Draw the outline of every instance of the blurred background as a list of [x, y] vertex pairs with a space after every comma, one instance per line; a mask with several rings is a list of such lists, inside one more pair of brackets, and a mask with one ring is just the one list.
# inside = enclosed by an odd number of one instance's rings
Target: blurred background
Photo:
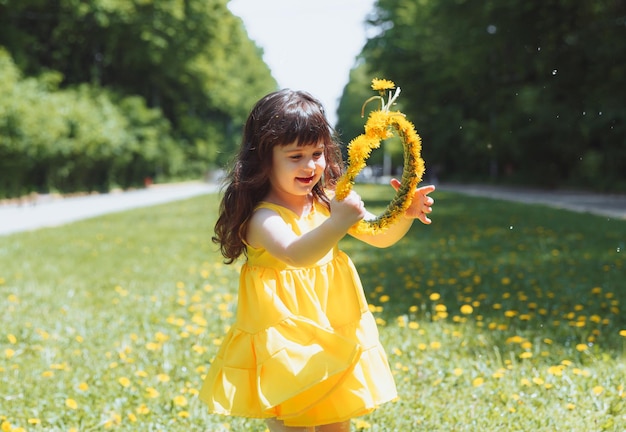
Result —
[[[252, 105], [264, 94], [285, 86], [309, 91], [322, 100], [344, 144], [363, 132], [362, 103], [374, 94], [369, 85], [373, 77], [391, 79], [403, 90], [397, 108], [406, 114], [422, 137], [428, 182], [469, 182], [626, 192], [626, 3], [622, 0], [547, 0], [539, 2], [516, 0], [355, 0], [267, 0], [0, 0], [0, 199], [35, 193], [71, 193], [147, 186], [151, 184], [213, 177], [226, 166], [239, 144], [242, 125]], [[398, 173], [403, 161], [401, 143], [391, 140], [368, 161], [374, 174]]]

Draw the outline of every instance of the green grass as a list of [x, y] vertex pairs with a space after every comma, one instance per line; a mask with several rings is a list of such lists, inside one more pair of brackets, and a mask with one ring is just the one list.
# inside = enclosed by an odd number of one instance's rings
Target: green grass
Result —
[[[397, 380], [400, 398], [354, 423], [354, 430], [381, 431], [623, 431], [626, 427], [626, 274], [626, 222], [552, 209], [437, 192], [432, 226], [415, 225], [407, 237], [391, 249], [374, 249], [347, 238], [341, 244], [357, 264], [380, 327], [381, 337]], [[217, 203], [216, 195], [110, 215], [57, 228], [0, 237], [0, 430], [91, 431], [111, 429], [129, 431], [264, 431], [264, 422], [208, 415], [196, 395], [207, 367], [234, 315], [239, 266], [225, 266], [210, 239]], [[386, 203], [389, 187], [367, 186], [359, 190], [374, 209]]]

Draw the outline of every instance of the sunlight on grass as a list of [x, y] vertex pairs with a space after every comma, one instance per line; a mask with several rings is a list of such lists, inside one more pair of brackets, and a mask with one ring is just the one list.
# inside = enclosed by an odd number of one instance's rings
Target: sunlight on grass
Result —
[[[416, 225], [405, 239], [391, 249], [373, 249], [348, 238], [341, 243], [358, 266], [399, 386], [400, 399], [353, 423], [353, 430], [382, 431], [445, 430], [622, 431], [626, 420], [626, 368], [625, 261], [626, 222], [550, 209], [435, 192], [436, 208], [431, 226]], [[196, 396], [211, 359], [216, 352], [235, 312], [238, 266], [225, 266], [210, 239], [217, 203], [212, 195], [186, 201], [112, 215], [57, 228], [3, 237], [0, 246], [0, 304], [3, 311], [0, 344], [0, 431], [73, 431], [104, 430], [147, 431], [265, 431], [264, 422], [208, 415]], [[384, 206], [390, 187], [370, 186], [359, 189], [371, 206]]]

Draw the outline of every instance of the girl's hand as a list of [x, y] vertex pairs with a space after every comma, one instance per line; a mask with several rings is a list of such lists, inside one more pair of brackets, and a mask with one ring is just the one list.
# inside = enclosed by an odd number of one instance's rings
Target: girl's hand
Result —
[[[432, 212], [432, 206], [435, 200], [427, 195], [435, 190], [435, 185], [430, 185], [428, 186], [424, 186], [416, 189], [414, 193], [412, 203], [406, 211], [405, 216], [409, 218], [416, 218], [425, 224], [430, 224], [432, 221], [426, 216]], [[400, 181], [394, 178], [390, 182], [392, 187], [397, 191], [401, 185]]]
[[346, 230], [364, 218], [367, 213], [363, 202], [360, 196], [356, 192], [351, 191], [346, 198], [341, 201], [337, 201], [336, 198], [332, 199], [330, 204], [331, 212], [331, 217], [334, 221], [334, 222], [340, 226], [344, 226]]

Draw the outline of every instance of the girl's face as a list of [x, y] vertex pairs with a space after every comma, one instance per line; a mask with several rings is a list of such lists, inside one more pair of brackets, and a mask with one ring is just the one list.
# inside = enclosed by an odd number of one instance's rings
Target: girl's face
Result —
[[305, 196], [309, 194], [321, 178], [326, 166], [326, 161], [324, 155], [324, 143], [301, 146], [297, 146], [297, 141], [283, 146], [278, 145], [273, 148], [273, 163], [270, 175], [270, 182], [273, 190], [278, 193], [301, 196]]

